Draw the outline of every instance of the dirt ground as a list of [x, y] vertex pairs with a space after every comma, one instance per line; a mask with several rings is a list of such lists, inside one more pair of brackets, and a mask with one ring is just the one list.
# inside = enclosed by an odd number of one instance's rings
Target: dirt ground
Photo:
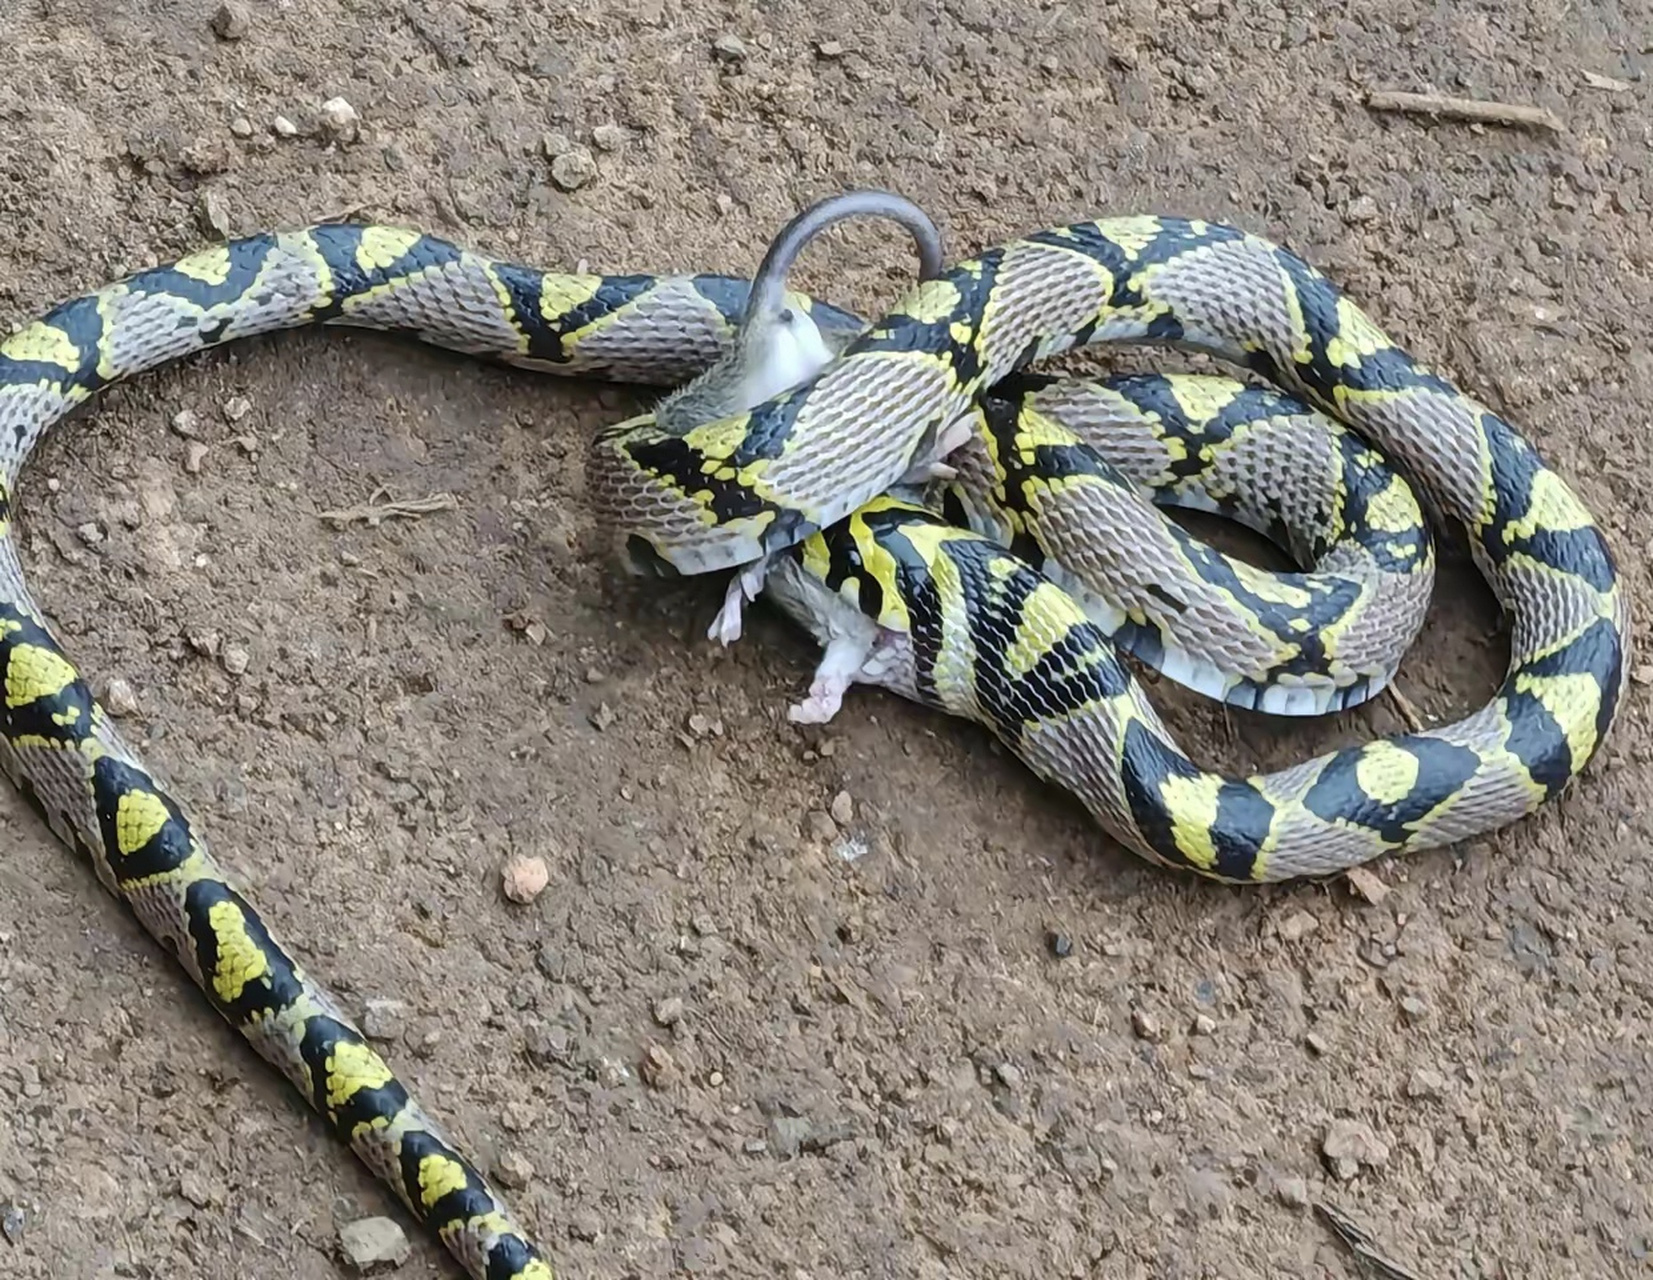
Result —
[[[244, 344], [131, 383], [49, 439], [24, 483], [22, 529], [32, 580], [86, 668], [136, 694], [125, 724], [302, 958], [373, 1016], [392, 1061], [480, 1163], [504, 1169], [523, 1219], [568, 1277], [1345, 1277], [1357, 1272], [1305, 1201], [1324, 1197], [1371, 1229], [1383, 1250], [1428, 1278], [1644, 1275], [1653, 1249], [1649, 808], [1635, 799], [1653, 761], [1643, 666], [1611, 743], [1561, 804], [1483, 841], [1378, 867], [1389, 894], [1372, 904], [1341, 882], [1244, 892], [1142, 866], [972, 728], [863, 690], [824, 733], [784, 722], [815, 660], [809, 643], [764, 610], [729, 654], [701, 639], [720, 584], [647, 592], [622, 581], [591, 545], [579, 467], [583, 439], [644, 403], [634, 393], [503, 371], [372, 335], [321, 333]], [[1072, 219], [1147, 210], [1233, 221], [1286, 243], [1343, 282], [1390, 330], [1524, 427], [1603, 518], [1638, 600], [1648, 586], [1653, 202], [1646, 10], [1614, 1], [1251, 7], [1234, 1], [803, 6], [625, 0], [582, 7], [276, 0], [215, 32], [215, 0], [5, 0], [0, 162], [0, 321], [16, 324], [81, 289], [229, 235], [359, 211], [549, 267], [748, 272], [785, 218], [829, 191], [874, 183], [910, 194], [944, 224], [952, 256]], [[280, 1280], [340, 1275], [339, 1225], [399, 1209], [8, 790], [0, 795], [0, 1184], [0, 1275]], [[1490, 694], [1506, 656], [1492, 599], [1452, 547], [1430, 623], [1398, 683], [1429, 719], [1461, 714]], [[1226, 712], [1157, 685], [1172, 728], [1213, 765], [1263, 767], [1399, 727], [1388, 700], [1322, 725]], [[879, 228], [853, 227], [810, 252], [801, 283], [870, 314], [911, 279], [908, 245]], [[1427, 88], [1547, 106], [1566, 123], [1559, 135], [1374, 114], [1363, 92]], [[372, 527], [320, 519], [384, 489], [404, 499], [452, 492], [455, 509]], [[553, 886], [529, 907], [502, 897], [499, 868], [514, 851], [544, 856]], [[546, 135], [593, 149], [596, 175], [570, 192], [552, 180]], [[445, 1254], [415, 1234], [405, 1280], [457, 1276]], [[335, 95], [360, 113], [359, 135], [341, 144], [317, 123]], [[199, 416], [200, 469], [169, 422], [183, 409]], [[1129, 352], [1116, 367], [1175, 367], [1162, 353]]]

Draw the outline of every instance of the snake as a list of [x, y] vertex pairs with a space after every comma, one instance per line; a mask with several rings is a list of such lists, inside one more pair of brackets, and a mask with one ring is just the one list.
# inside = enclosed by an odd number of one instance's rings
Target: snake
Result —
[[[599, 516], [633, 572], [690, 575], [733, 569], [742, 594], [765, 593], [823, 649], [808, 697], [787, 710], [795, 723], [832, 720], [851, 684], [871, 685], [985, 728], [1041, 779], [1075, 795], [1109, 837], [1151, 863], [1238, 885], [1332, 875], [1385, 856], [1437, 848], [1517, 822], [1557, 796], [1587, 767], [1611, 729], [1627, 680], [1631, 611], [1612, 549], [1583, 501], [1511, 423], [1395, 343], [1342, 289], [1298, 255], [1242, 228], [1196, 219], [1129, 215], [1041, 230], [988, 249], [922, 282], [800, 385], [687, 428], [646, 413], [595, 433], [587, 457], [587, 484]], [[1510, 624], [1510, 662], [1493, 698], [1463, 718], [1330, 751], [1282, 770], [1240, 777], [1201, 767], [1175, 741], [1112, 640], [1111, 630], [1151, 621], [1124, 601], [1100, 610], [1077, 597], [1035, 562], [1063, 515], [1062, 490], [1105, 487], [1069, 474], [1060, 454], [1085, 428], [1055, 415], [1065, 394], [1024, 379], [1034, 362], [1090, 345], [1133, 343], [1196, 351], [1248, 370], [1300, 404], [1335, 418], [1411, 480], [1437, 521], [1459, 531]], [[1404, 578], [1431, 554], [1415, 531], [1404, 487], [1388, 482], [1351, 508]], [[1323, 658], [1338, 622], [1313, 640], [1313, 600], [1306, 601], [1303, 658]], [[1144, 405], [1166, 446], [1189, 445], [1188, 435]], [[1260, 685], [1300, 712], [1297, 679]], [[973, 467], [949, 467], [950, 455], [980, 445]], [[939, 465], [954, 473], [917, 486], [915, 473]], [[1139, 534], [1133, 553], [1155, 565], [1151, 542]]]
[[[915, 231], [925, 265], [915, 289], [877, 322], [787, 288], [779, 306], [745, 277], [540, 271], [406, 227], [336, 222], [234, 238], [63, 301], [0, 341], [0, 771], [179, 964], [214, 1009], [288, 1082], [474, 1280], [549, 1280], [553, 1270], [496, 1189], [374, 1049], [336, 996], [282, 942], [161, 776], [134, 752], [29, 591], [17, 550], [18, 476], [45, 433], [111, 384], [232, 341], [304, 326], [362, 327], [553, 375], [681, 388], [745, 350], [750, 376], [698, 405], [692, 395], [596, 434], [584, 465], [593, 505], [638, 573], [736, 571], [716, 635], [733, 643], [742, 605], [757, 590], [815, 633], [827, 652], [799, 719], [829, 719], [852, 682], [876, 683], [986, 724], [1031, 765], [1087, 799], [1123, 844], [1208, 872], [1258, 880], [1306, 863], [1323, 870], [1391, 849], [1513, 821], [1576, 775], [1608, 730], [1623, 678], [1629, 619], [1610, 553], [1581, 504], [1512, 428], [1403, 356], [1311, 270], [1284, 250], [1218, 225], [1138, 216], [1027, 236], [944, 271]], [[1175, 749], [1115, 655], [1125, 647], [1221, 697], [1291, 714], [1361, 699], [1381, 680], [1338, 635], [1383, 588], [1333, 586], [1362, 555], [1382, 574], [1426, 586], [1434, 555], [1407, 483], [1379, 456], [1391, 454], [1476, 537], [1481, 562], [1515, 615], [1516, 657], [1500, 696], [1478, 719], [1306, 770], [1300, 788], [1202, 773]], [[1315, 571], [1270, 577], [1193, 550], [1159, 522], [1157, 572], [1179, 570], [1189, 595], [1177, 603], [1144, 577], [1140, 590], [1159, 603], [1106, 603], [1107, 557], [1088, 565], [1064, 493], [1100, 512], [1202, 503], [1294, 540]], [[1024, 367], [1076, 345], [1135, 337], [1237, 354], [1280, 387], [1279, 394], [1216, 379], [1042, 380]], [[1225, 600], [1260, 649], [1218, 646], [1209, 670], [1197, 654], [1213, 601]], [[800, 342], [743, 346], [743, 331], [771, 322], [799, 325]], [[1304, 815], [1325, 815], [1329, 852], [1308, 858]], [[1255, 492], [1257, 477], [1297, 475], [1288, 504]], [[1286, 671], [1256, 657], [1285, 642]]]

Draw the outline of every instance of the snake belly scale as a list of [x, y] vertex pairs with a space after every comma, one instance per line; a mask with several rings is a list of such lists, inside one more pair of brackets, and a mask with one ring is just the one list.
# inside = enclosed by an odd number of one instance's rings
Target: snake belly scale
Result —
[[[876, 325], [802, 296], [788, 296], [844, 348], [818, 379], [735, 418], [670, 437], [638, 421], [601, 435], [586, 466], [598, 509], [646, 560], [694, 573], [774, 558], [773, 593], [828, 640], [850, 633], [892, 688], [990, 724], [1042, 775], [1077, 793], [1130, 847], [1228, 879], [1270, 878], [1296, 867], [1313, 872], [1509, 822], [1554, 793], [1584, 766], [1611, 722], [1623, 678], [1628, 615], [1611, 557], [1583, 506], [1509, 426], [1409, 360], [1311, 270], [1282, 250], [1216, 225], [1142, 218], [1056, 229], [995, 249], [924, 284]], [[1231, 356], [1348, 423], [1379, 452], [1400, 460], [1438, 510], [1460, 523], [1516, 622], [1512, 672], [1500, 697], [1438, 752], [1404, 739], [1304, 771], [1293, 787], [1262, 789], [1201, 773], [1165, 746], [1138, 691], [1113, 664], [1112, 635], [1153, 625], [1140, 615], [1109, 631], [1017, 552], [935, 514], [947, 502], [1045, 547], [1033, 510], [1058, 496], [1035, 469], [1012, 491], [1010, 458], [981, 436], [998, 490], [941, 485], [926, 505], [886, 494], [1007, 373], [1079, 343], [1113, 340], [1176, 341]], [[214, 1006], [310, 1103], [477, 1280], [545, 1280], [552, 1272], [493, 1188], [425, 1113], [332, 997], [284, 948], [161, 781], [128, 747], [27, 591], [12, 530], [18, 472], [44, 431], [108, 384], [226, 341], [299, 325], [334, 324], [403, 332], [452, 350], [561, 374], [668, 386], [700, 373], [729, 349], [748, 282], [723, 276], [541, 274], [397, 227], [329, 225], [235, 240], [69, 301], [0, 343], [0, 767], [180, 963]], [[1034, 384], [1000, 398], [998, 427], [1062, 428], [1064, 413]], [[1320, 856], [1294, 859], [1289, 821], [1307, 812], [1333, 837]], [[1367, 528], [1409, 537], [1392, 501]]]

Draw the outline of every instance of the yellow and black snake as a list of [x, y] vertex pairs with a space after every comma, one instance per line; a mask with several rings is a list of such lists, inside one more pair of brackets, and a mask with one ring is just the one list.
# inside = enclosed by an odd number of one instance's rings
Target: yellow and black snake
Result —
[[[1388, 853], [1437, 847], [1516, 821], [1559, 793], [1596, 753], [1615, 716], [1627, 672], [1629, 609], [1610, 548], [1583, 503], [1511, 425], [1400, 349], [1321, 273], [1279, 246], [1220, 223], [1136, 216], [1046, 230], [989, 250], [920, 286], [805, 384], [750, 408], [678, 433], [642, 417], [599, 433], [588, 460], [588, 483], [637, 564], [691, 573], [738, 567], [813, 633], [826, 651], [809, 698], [792, 709], [793, 720], [826, 721], [851, 683], [866, 682], [987, 726], [1038, 775], [1078, 796], [1109, 834], [1145, 858], [1235, 883], [1331, 874]], [[1002, 382], [1043, 356], [1102, 341], [1190, 347], [1243, 365], [1347, 424], [1375, 451], [1400, 464], [1442, 518], [1458, 525], [1512, 623], [1510, 668], [1494, 699], [1457, 723], [1347, 748], [1272, 774], [1234, 779], [1201, 768], [1178, 747], [1112, 647], [1109, 626], [1019, 555], [1017, 533], [1041, 534], [1073, 478], [1048, 438], [1078, 439], [1037, 386]], [[1404, 575], [1425, 559], [1408, 493], [1385, 482], [1386, 499], [1363, 503], [1362, 518]], [[949, 447], [986, 446], [974, 485], [951, 480], [901, 494], [894, 485]], [[960, 489], [997, 488], [1012, 519], [965, 530], [946, 517], [966, 512]]]
[[[926, 280], [877, 324], [793, 293], [786, 298], [838, 352], [807, 385], [720, 420], [685, 428], [635, 421], [601, 435], [586, 464], [597, 506], [642, 563], [689, 572], [768, 565], [767, 591], [814, 630], [829, 650], [805, 716], [830, 716], [849, 681], [868, 680], [988, 724], [1034, 768], [1082, 797], [1113, 834], [1138, 851], [1235, 880], [1329, 871], [1391, 849], [1424, 847], [1514, 820], [1557, 791], [1587, 763], [1612, 719], [1621, 687], [1629, 622], [1611, 556], [1581, 504], [1508, 425], [1411, 361], [1312, 270], [1285, 251], [1223, 226], [1135, 217], [1030, 235]], [[330, 995], [286, 951], [208, 849], [200, 830], [126, 744], [28, 594], [11, 529], [18, 472], [44, 431], [107, 384], [229, 340], [306, 324], [352, 325], [408, 333], [439, 346], [556, 373], [669, 386], [700, 374], [732, 349], [750, 283], [726, 276], [542, 274], [403, 228], [333, 224], [237, 239], [62, 304], [0, 345], [0, 764], [62, 839], [87, 853], [102, 880], [174, 954], [215, 1006], [296, 1088], [478, 1280], [551, 1276], [499, 1196], [423, 1111]], [[1299, 404], [1221, 381], [1002, 382], [1035, 359], [1088, 341], [1176, 341], [1230, 355], [1351, 424], [1372, 448], [1399, 461], [1444, 515], [1459, 522], [1516, 623], [1511, 673], [1494, 704], [1457, 726], [1361, 747], [1266, 779], [1227, 779], [1201, 771], [1177, 750], [1113, 655], [1111, 635], [1231, 699], [1289, 711], [1356, 701], [1384, 678], [1335, 633], [1394, 577], [1407, 600], [1432, 569], [1432, 549], [1406, 485], [1352, 438], [1316, 454], [1329, 499], [1276, 498], [1235, 488], [1274, 472], [1269, 436], [1307, 418]], [[1372, 560], [1340, 589], [1341, 560], [1299, 580], [1249, 575], [1173, 539], [1163, 560], [1193, 594], [1161, 605], [1100, 603], [1114, 571], [1083, 561], [1084, 527], [1134, 494], [1128, 467], [1086, 444], [1086, 430], [1113, 415], [1131, 420], [1124, 454], [1148, 468], [1134, 483], [1254, 517], [1330, 560], [1357, 544]], [[1259, 648], [1217, 647], [1215, 675], [1192, 656], [1204, 618], [1226, 598]], [[945, 452], [960, 460], [913, 503], [891, 488], [924, 475]], [[1090, 613], [1024, 556], [1098, 593]], [[945, 512], [1004, 534], [998, 541], [952, 524]]]

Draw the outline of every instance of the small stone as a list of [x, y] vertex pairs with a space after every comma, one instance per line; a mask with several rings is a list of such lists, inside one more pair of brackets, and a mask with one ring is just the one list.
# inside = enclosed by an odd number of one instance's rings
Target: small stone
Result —
[[186, 472], [190, 474], [200, 474], [205, 458], [210, 451], [207, 445], [199, 441], [192, 441], [187, 444], [184, 465]]
[[1192, 1025], [1192, 1030], [1195, 1035], [1208, 1036], [1214, 1034], [1217, 1025], [1214, 1019], [1208, 1015], [1201, 1013], [1194, 1018]]
[[1147, 1010], [1140, 1006], [1132, 1009], [1131, 1017], [1133, 1030], [1138, 1038], [1156, 1043], [1164, 1040], [1164, 1030], [1158, 1019]]
[[1643, 685], [1653, 684], [1653, 663], [1639, 664], [1633, 668], [1632, 679], [1635, 683]]
[[250, 138], [254, 132], [254, 127], [251, 121], [243, 116], [236, 116], [229, 122], [229, 128], [232, 134], [239, 138]]
[[592, 142], [598, 149], [607, 152], [614, 152], [623, 148], [629, 140], [629, 135], [626, 129], [614, 123], [606, 123], [596, 126], [592, 131]]
[[551, 160], [550, 171], [553, 182], [564, 191], [574, 191], [586, 185], [596, 176], [597, 168], [593, 154], [586, 147], [577, 147]]
[[1334, 1120], [1330, 1125], [1322, 1141], [1321, 1149], [1330, 1170], [1342, 1181], [1348, 1181], [1357, 1176], [1363, 1167], [1380, 1168], [1386, 1163], [1389, 1153], [1387, 1145], [1379, 1139], [1370, 1126], [1361, 1121], [1346, 1118]]
[[271, 120], [271, 129], [278, 137], [289, 138], [296, 136], [298, 132], [297, 125], [286, 116], [278, 114]]
[[677, 997], [670, 997], [657, 1003], [653, 1012], [654, 1019], [661, 1027], [671, 1027], [680, 1021], [684, 1012], [684, 1003], [682, 999]]
[[718, 1088], [723, 1085], [725, 1078], [721, 1071], [715, 1069], [709, 1073], [707, 1080], [708, 1085], [713, 1088]]
[[1368, 195], [1362, 195], [1350, 201], [1345, 210], [1345, 220], [1355, 223], [1370, 223], [1378, 218], [1380, 211], [1375, 199]]
[[248, 31], [248, 19], [238, 5], [226, 3], [220, 5], [211, 18], [211, 27], [215, 35], [226, 41], [235, 41], [244, 38]]
[[532, 1163], [519, 1152], [512, 1151], [501, 1154], [496, 1160], [494, 1166], [494, 1175], [501, 1185], [511, 1190], [522, 1190], [534, 1180], [536, 1172]]
[[236, 676], [242, 675], [248, 670], [250, 663], [250, 653], [245, 647], [235, 644], [225, 645], [222, 653], [221, 660], [225, 670], [230, 674]]
[[212, 1193], [200, 1175], [194, 1171], [187, 1171], [180, 1176], [179, 1193], [187, 1202], [200, 1209], [207, 1209], [213, 1202]]
[[1447, 1080], [1441, 1073], [1429, 1068], [1417, 1068], [1411, 1073], [1406, 1088], [1407, 1096], [1416, 1099], [1429, 1099], [1443, 1096], [1447, 1087]]
[[383, 1269], [392, 1269], [403, 1264], [411, 1256], [411, 1248], [403, 1230], [394, 1220], [382, 1216], [351, 1221], [339, 1229], [340, 1244], [346, 1259], [356, 1271], [364, 1274]]
[[726, 33], [717, 38], [712, 48], [718, 57], [726, 62], [737, 63], [744, 61], [748, 55], [747, 45], [737, 34]]
[[1318, 919], [1307, 911], [1299, 910], [1289, 915], [1279, 922], [1277, 931], [1281, 939], [1289, 943], [1298, 942], [1318, 928], [1319, 924]]
[[508, 899], [519, 904], [530, 904], [542, 893], [549, 883], [549, 871], [544, 859], [536, 855], [518, 855], [511, 856], [502, 870], [503, 891]]
[[366, 1000], [362, 1020], [362, 1031], [368, 1038], [381, 1041], [396, 1040], [402, 1033], [408, 1007], [403, 1002], [395, 999], [376, 998]]
[[112, 716], [119, 717], [128, 716], [137, 713], [138, 705], [136, 695], [129, 682], [119, 677], [110, 680], [104, 702], [105, 707]]
[[252, 406], [250, 400], [244, 396], [234, 396], [225, 402], [222, 409], [223, 417], [231, 424], [238, 422], [250, 412]]
[[333, 134], [342, 136], [353, 134], [359, 123], [359, 113], [345, 98], [336, 96], [325, 101], [321, 107], [321, 117], [324, 127]]
[[0, 1204], [0, 1232], [8, 1242], [14, 1246], [20, 1244], [25, 1234], [27, 1222], [25, 1211], [18, 1205], [11, 1203]]
[[87, 522], [77, 526], [77, 534], [87, 545], [96, 545], [104, 541], [105, 535], [101, 527], [95, 522]]
[[1350, 867], [1344, 873], [1352, 891], [1372, 905], [1379, 905], [1392, 891], [1389, 886], [1367, 867]]
[[201, 194], [197, 208], [197, 214], [200, 224], [207, 233], [228, 240], [230, 232], [229, 215], [222, 196], [214, 190], [207, 190]]
[[1426, 1002], [1418, 997], [1409, 995], [1402, 998], [1399, 1003], [1404, 1018], [1410, 1023], [1416, 1024], [1426, 1019], [1429, 1011]]
[[668, 1088], [678, 1080], [680, 1073], [676, 1063], [669, 1051], [660, 1045], [650, 1045], [645, 1053], [640, 1069], [644, 1080], [650, 1085], [656, 1088]]
[[1074, 947], [1072, 939], [1064, 933], [1054, 930], [1049, 930], [1046, 934], [1046, 946], [1052, 956], [1058, 959], [1064, 959], [1072, 955]]
[[1006, 1062], [998, 1065], [995, 1069], [995, 1074], [1001, 1084], [1007, 1089], [1013, 1092], [1019, 1091], [1023, 1083], [1023, 1072], [1013, 1064]]
[[1310, 1031], [1305, 1038], [1306, 1047], [1317, 1056], [1325, 1056], [1329, 1051], [1330, 1047], [1329, 1043], [1323, 1035], [1317, 1031]]
[[829, 814], [821, 810], [811, 810], [805, 817], [805, 832], [809, 839], [823, 843], [829, 843], [838, 836], [837, 824]]
[[846, 51], [845, 47], [839, 40], [827, 40], [816, 43], [816, 53], [822, 60], [833, 60], [843, 57]]
[[1275, 1194], [1281, 1204], [1289, 1208], [1300, 1209], [1307, 1207], [1309, 1200], [1308, 1188], [1305, 1180], [1298, 1177], [1280, 1177], [1275, 1184]]
[[170, 424], [171, 430], [180, 437], [187, 439], [195, 439], [199, 434], [200, 419], [194, 411], [186, 408], [181, 410], [172, 417]]
[[847, 791], [839, 791], [833, 798], [829, 807], [829, 813], [835, 822], [841, 826], [848, 826], [854, 820], [854, 806], [852, 798]]
[[548, 159], [553, 159], [571, 152], [577, 148], [578, 144], [566, 134], [554, 131], [543, 135], [541, 142], [541, 150]]
[[589, 720], [593, 727], [599, 731], [603, 731], [613, 724], [616, 718], [616, 714], [606, 702], [601, 702], [595, 710], [589, 715]]

